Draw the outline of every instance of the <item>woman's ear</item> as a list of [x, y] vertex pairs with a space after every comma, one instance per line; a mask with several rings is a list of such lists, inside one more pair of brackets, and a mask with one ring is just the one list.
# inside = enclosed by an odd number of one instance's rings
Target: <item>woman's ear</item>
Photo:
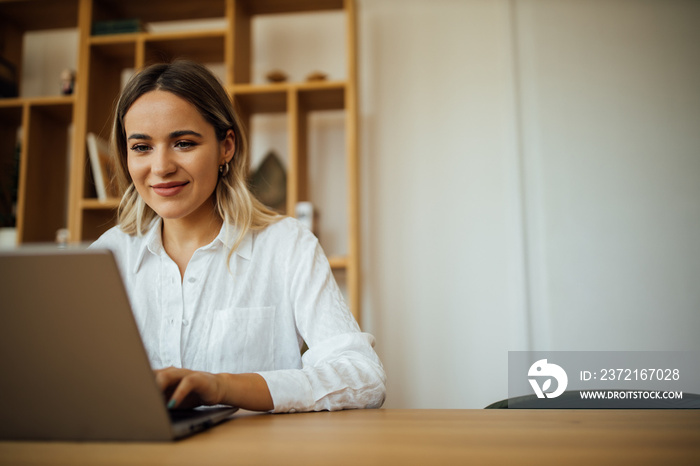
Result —
[[221, 152], [220, 165], [231, 162], [233, 158], [235, 151], [236, 144], [235, 139], [235, 134], [233, 130], [229, 129], [226, 134], [224, 140], [221, 141]]

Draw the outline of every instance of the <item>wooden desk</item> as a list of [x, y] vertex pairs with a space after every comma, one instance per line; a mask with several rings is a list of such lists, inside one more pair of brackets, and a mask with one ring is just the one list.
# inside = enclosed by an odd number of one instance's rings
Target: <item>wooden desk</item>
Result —
[[258, 464], [274, 465], [301, 464], [306, 466], [320, 464], [390, 465], [395, 464], [561, 464], [662, 464], [667, 465], [700, 464], [700, 412], [687, 410], [395, 410], [362, 410], [353, 411], [274, 415], [238, 415], [224, 424], [190, 438], [175, 443], [90, 443], [0, 442], [0, 465], [44, 464], [61, 465], [135, 464], [156, 465]]

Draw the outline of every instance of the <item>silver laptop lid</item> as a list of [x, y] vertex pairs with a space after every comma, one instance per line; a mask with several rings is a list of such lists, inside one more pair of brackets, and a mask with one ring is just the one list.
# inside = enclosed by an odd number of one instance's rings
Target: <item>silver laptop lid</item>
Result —
[[58, 249], [54, 247], [29, 247], [11, 251], [0, 251], [0, 361], [3, 381], [0, 390], [0, 438], [24, 439], [107, 440], [170, 440], [173, 436], [167, 412], [144, 349], [115, 260], [110, 252], [80, 249]]

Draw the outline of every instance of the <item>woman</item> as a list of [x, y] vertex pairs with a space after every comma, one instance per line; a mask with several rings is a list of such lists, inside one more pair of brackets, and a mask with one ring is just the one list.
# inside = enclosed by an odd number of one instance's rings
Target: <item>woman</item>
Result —
[[[246, 186], [247, 157], [246, 142], [229, 98], [219, 81], [203, 66], [186, 60], [150, 66], [133, 77], [124, 89], [117, 104], [112, 136], [117, 178], [123, 193], [116, 226], [104, 234], [91, 247], [112, 249], [120, 267], [147, 353], [171, 408], [224, 404], [251, 410], [285, 412], [380, 407], [385, 397], [385, 373], [373, 347], [374, 337], [361, 332], [343, 300], [317, 239], [294, 219], [280, 217], [255, 200]], [[309, 348], [302, 356], [300, 349], [305, 342]]]

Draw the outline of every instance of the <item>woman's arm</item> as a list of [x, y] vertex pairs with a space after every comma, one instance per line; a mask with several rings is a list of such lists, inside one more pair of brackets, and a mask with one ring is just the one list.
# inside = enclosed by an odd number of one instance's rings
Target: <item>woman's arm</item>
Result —
[[223, 373], [215, 374], [171, 367], [155, 371], [157, 384], [169, 399], [168, 408], [189, 408], [204, 405], [226, 404], [248, 410], [257, 411], [268, 411], [273, 409], [274, 405], [267, 384], [262, 376], [253, 373], [235, 374], [229, 374]]
[[306, 342], [308, 349], [303, 355], [300, 368], [278, 370], [258, 371], [265, 379], [274, 403], [274, 412], [293, 412], [363, 408], [376, 408], [382, 405], [386, 392], [386, 377], [382, 364], [373, 348], [375, 339], [370, 335], [362, 332], [349, 310], [334, 277], [331, 267], [316, 237], [293, 219], [283, 224], [288, 231], [278, 242], [289, 252], [281, 262], [285, 275], [289, 301], [293, 310], [295, 326], [299, 336]]

